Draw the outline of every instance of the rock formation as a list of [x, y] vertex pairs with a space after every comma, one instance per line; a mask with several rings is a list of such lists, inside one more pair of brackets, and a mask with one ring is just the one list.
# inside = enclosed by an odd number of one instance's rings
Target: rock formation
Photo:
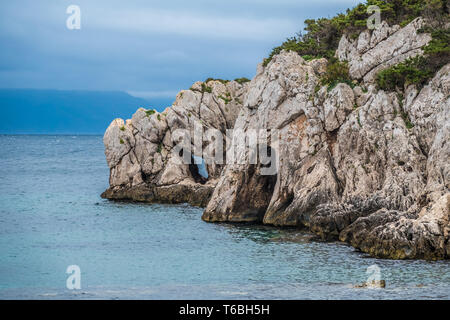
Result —
[[[250, 83], [210, 81], [206, 83], [196, 83], [191, 89], [180, 92], [173, 106], [159, 114], [140, 109], [127, 122], [117, 119], [112, 122], [104, 136], [107, 160], [110, 167], [110, 187], [102, 196], [112, 199], [128, 199], [153, 202], [185, 202], [206, 207], [202, 218], [206, 221], [250, 222], [307, 228], [325, 240], [340, 240], [374, 256], [399, 259], [413, 258], [448, 259], [450, 255], [450, 72], [450, 64], [443, 67], [421, 90], [412, 85], [406, 88], [404, 96], [376, 89], [374, 77], [378, 71], [423, 52], [421, 48], [431, 40], [430, 34], [417, 32], [424, 24], [420, 17], [402, 28], [383, 23], [378, 30], [364, 32], [352, 42], [343, 35], [335, 56], [347, 62], [355, 87], [340, 83], [334, 87], [320, 86], [320, 79], [326, 71], [327, 60], [318, 59], [307, 62], [295, 52], [282, 51], [265, 66], [258, 64], [257, 73]], [[272, 175], [263, 174], [264, 163], [252, 163], [250, 151], [245, 150], [239, 154], [240, 163], [207, 164], [209, 179], [200, 178], [195, 165], [180, 164], [175, 160], [182, 156], [173, 151], [175, 139], [172, 135], [177, 128], [195, 130], [195, 123], [220, 130], [226, 136], [226, 129], [242, 130], [244, 139], [249, 131], [265, 129], [278, 132], [277, 138], [269, 140], [268, 147], [278, 170]], [[226, 138], [224, 142], [228, 149], [231, 143]]]
[[[236, 81], [224, 82], [214, 80], [207, 83], [197, 82], [188, 90], [181, 91], [177, 96], [173, 105], [160, 113], [154, 110], [139, 109], [130, 120], [115, 119], [108, 128], [104, 136], [105, 152], [107, 161], [110, 168], [110, 187], [101, 196], [110, 199], [170, 203], [180, 203], [187, 202], [193, 205], [206, 206], [222, 170], [222, 164], [207, 164], [208, 180], [201, 176], [195, 163], [186, 164], [182, 160], [183, 155], [173, 150], [179, 137], [173, 135], [177, 129], [186, 129], [192, 133], [196, 127], [213, 128], [225, 134], [226, 130], [233, 127], [237, 115], [242, 106], [243, 95], [249, 83], [240, 84]], [[207, 148], [209, 143], [205, 142], [202, 147]]]
[[336, 54], [339, 59], [349, 61], [350, 71], [351, 77], [355, 79], [363, 79], [364, 83], [369, 83], [373, 82], [375, 75], [381, 70], [415, 56], [423, 54], [421, 48], [431, 40], [430, 34], [417, 32], [426, 25], [423, 19], [419, 17], [414, 20], [405, 27], [401, 28], [397, 25], [390, 27], [384, 20], [381, 24], [380, 27], [374, 30], [366, 30], [360, 33], [356, 41], [350, 42], [345, 35], [342, 37]]

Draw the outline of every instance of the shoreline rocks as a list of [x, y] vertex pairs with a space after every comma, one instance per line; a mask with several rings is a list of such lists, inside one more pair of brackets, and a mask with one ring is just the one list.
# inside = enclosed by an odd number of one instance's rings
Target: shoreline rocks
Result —
[[[212, 80], [205, 83], [197, 82], [188, 90], [184, 90], [179, 93], [173, 105], [162, 112], [140, 108], [130, 120], [114, 119], [104, 134], [105, 155], [110, 169], [109, 188], [102, 194], [103, 198], [119, 200], [130, 200], [148, 202], [173, 203], [181, 203], [186, 202], [192, 205], [204, 207], [208, 203], [220, 173], [222, 165], [213, 163], [207, 165], [208, 179], [202, 177], [197, 166], [193, 163], [189, 164], [183, 162], [183, 155], [174, 150], [179, 138], [175, 134], [182, 129], [191, 137], [185, 143], [193, 147], [191, 159], [196, 155], [194, 147], [194, 131], [199, 127], [215, 129], [225, 135], [226, 130], [233, 127], [236, 116], [242, 106], [242, 96], [248, 83], [241, 84], [235, 81], [225, 83], [217, 80]], [[202, 147], [208, 148], [209, 141], [204, 141]], [[202, 157], [201, 152], [198, 156]]]
[[[419, 90], [413, 86], [406, 88], [404, 95], [378, 90], [373, 83], [374, 70], [380, 70], [421, 52], [420, 48], [430, 41], [430, 34], [417, 32], [424, 22], [419, 17], [405, 27], [383, 25], [372, 33], [363, 33], [353, 43], [343, 37], [336, 54], [341, 60], [348, 60], [352, 78], [361, 82], [353, 88], [342, 82], [330, 88], [319, 84], [328, 62], [324, 59], [306, 61], [294, 52], [281, 51], [267, 66], [258, 65], [256, 76], [248, 83], [212, 81], [195, 83], [191, 89], [180, 92], [173, 106], [162, 112], [140, 109], [127, 121], [115, 119], [104, 135], [105, 152], [110, 170], [110, 188], [101, 195], [106, 198], [169, 203], [186, 202], [206, 208], [201, 219], [208, 222], [251, 222], [283, 227], [307, 228], [324, 240], [341, 240], [375, 257], [398, 259], [449, 259], [450, 253], [450, 64], [444, 66], [429, 83]], [[267, 166], [259, 157], [256, 163], [251, 161], [253, 155], [248, 149], [237, 152], [238, 163], [217, 163], [206, 161], [207, 178], [201, 176], [195, 164], [181, 164], [180, 160], [184, 155], [174, 152], [177, 139], [174, 135], [178, 128], [194, 133], [199, 126], [206, 129], [211, 128], [222, 133], [226, 153], [234, 141], [227, 136], [227, 129], [240, 130], [240, 139], [248, 139], [250, 131], [267, 130], [278, 133], [268, 140], [266, 147], [277, 170], [269, 175], [264, 173]], [[192, 154], [208, 159], [208, 154], [195, 153], [195, 141], [189, 139], [187, 143], [194, 150]], [[212, 145], [211, 140], [203, 139], [202, 147], [206, 149]]]
[[143, 202], [171, 204], [188, 203], [193, 206], [204, 207], [207, 205], [214, 189], [214, 185], [201, 185], [190, 182], [186, 183], [181, 183], [168, 186], [152, 187], [142, 184], [130, 188], [126, 187], [121, 187], [109, 188], [100, 196], [103, 198], [113, 200], [122, 200]]

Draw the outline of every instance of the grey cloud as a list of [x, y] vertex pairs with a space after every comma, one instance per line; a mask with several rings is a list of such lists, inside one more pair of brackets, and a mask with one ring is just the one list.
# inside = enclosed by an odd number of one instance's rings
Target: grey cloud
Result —
[[[37, 1], [20, 0], [0, 2], [0, 87], [108, 90], [125, 90], [149, 95], [162, 96], [190, 86], [193, 81], [205, 79], [210, 76], [230, 79], [243, 76], [252, 77], [257, 64], [270, 52], [271, 48], [281, 43], [285, 38], [293, 35], [302, 28], [304, 19], [332, 15], [354, 5], [359, 1], [337, 0], [296, 1], [291, 0], [271, 1], [266, 0], [200, 1], [145, 1], [141, 0], [123, 1], [113, 0], [105, 1], [77, 0], [63, 1], [45, 0]], [[81, 30], [70, 31], [65, 27], [67, 18], [66, 9], [69, 4], [79, 4], [82, 14]]]

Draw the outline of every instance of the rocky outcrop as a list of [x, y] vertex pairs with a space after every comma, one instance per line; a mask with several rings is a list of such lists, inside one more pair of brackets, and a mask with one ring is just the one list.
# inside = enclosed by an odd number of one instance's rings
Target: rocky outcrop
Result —
[[[316, 185], [317, 181], [308, 180], [308, 185], [302, 184], [300, 171], [308, 171], [313, 176], [321, 169], [319, 164], [316, 170], [308, 170], [306, 163], [322, 162], [324, 158], [321, 152], [316, 153], [316, 148], [325, 137], [319, 110], [313, 104], [315, 87], [318, 81], [318, 76], [312, 63], [308, 63], [294, 52], [284, 52], [274, 58], [268, 67], [264, 68], [260, 65], [256, 76], [251, 82], [242, 111], [237, 120], [235, 127], [244, 131], [274, 129], [278, 130], [282, 140], [272, 142], [270, 147], [279, 160], [277, 167], [280, 172], [275, 176], [261, 174], [260, 165], [249, 164], [249, 150], [242, 154], [242, 158], [239, 164], [227, 164], [203, 216], [204, 221], [254, 221], [284, 225], [298, 225], [297, 216], [288, 214], [290, 210], [289, 203], [295, 192], [303, 192], [308, 197], [313, 191], [317, 193], [317, 201], [321, 193], [330, 193], [329, 184]], [[321, 64], [327, 64], [324, 59]], [[308, 206], [309, 202], [303, 203]], [[269, 215], [264, 213], [270, 211]]]
[[[228, 82], [213, 80], [207, 83], [197, 82], [188, 90], [184, 90], [179, 93], [173, 105], [160, 113], [154, 110], [139, 109], [130, 120], [115, 119], [105, 132], [104, 139], [106, 159], [110, 168], [110, 187], [102, 194], [103, 198], [152, 202], [175, 203], [187, 202], [193, 205], [206, 206], [220, 174], [222, 165], [214, 163], [206, 164], [208, 171], [208, 179], [201, 176], [194, 160], [194, 155], [204, 159], [204, 154], [194, 151], [193, 131], [199, 128], [213, 128], [225, 134], [226, 130], [233, 127], [237, 114], [241, 108], [243, 97], [247, 84], [240, 84], [234, 81]], [[190, 132], [188, 144], [192, 145], [192, 160], [190, 164], [183, 161], [183, 155], [178, 152], [174, 152], [174, 148], [179, 141], [180, 136], [176, 136], [177, 129], [184, 129]], [[206, 139], [201, 147], [207, 148], [209, 143]]]
[[[373, 84], [373, 74], [414, 54], [421, 54], [420, 48], [430, 41], [430, 35], [417, 33], [423, 22], [418, 18], [402, 29], [384, 24], [372, 33], [365, 32], [352, 44], [343, 37], [337, 54], [343, 61], [348, 59], [352, 78], [361, 80], [363, 85], [352, 88], [342, 83], [330, 90], [324, 86], [316, 91], [320, 74], [301, 58], [292, 53], [284, 52], [274, 58], [265, 68], [259, 67], [257, 75], [251, 82], [244, 105], [249, 110], [238, 117], [235, 125], [246, 130], [257, 128], [278, 129], [281, 137], [273, 147], [279, 158], [279, 166], [275, 185], [269, 184], [273, 189], [266, 189], [266, 209], [249, 207], [249, 165], [227, 165], [203, 216], [205, 221], [257, 221], [278, 226], [307, 227], [325, 240], [341, 240], [375, 256], [390, 258], [410, 258], [443, 259], [449, 257], [449, 177], [448, 171], [449, 147], [449, 65], [445, 66], [419, 93], [413, 86], [408, 89], [404, 98], [396, 93], [378, 91]], [[263, 181], [261, 177], [253, 175], [251, 181]]]
[[[387, 210], [388, 206], [380, 206], [380, 209], [362, 218], [347, 226], [340, 234], [340, 239], [376, 256], [391, 258], [406, 258], [417, 257], [429, 259], [448, 258], [450, 253], [449, 233], [450, 229], [450, 195], [449, 190], [450, 184], [450, 95], [450, 65], [446, 65], [420, 93], [411, 86], [407, 91], [405, 105], [405, 109], [414, 126], [411, 130], [409, 140], [413, 140], [418, 154], [422, 154], [424, 160], [420, 161], [424, 167], [411, 167], [412, 160], [411, 153], [406, 154], [408, 162], [404, 160], [399, 160], [398, 164], [406, 167], [410, 173], [408, 179], [399, 185], [411, 193], [410, 204], [390, 206], [396, 210]], [[417, 170], [417, 179], [411, 179], [411, 174]], [[419, 163], [419, 159], [413, 161]]]
[[[417, 32], [424, 22], [419, 17], [404, 28], [384, 24], [372, 33], [364, 32], [353, 43], [343, 36], [336, 54], [339, 59], [348, 61], [352, 78], [357, 82], [354, 88], [342, 82], [334, 87], [320, 86], [320, 79], [326, 71], [327, 60], [323, 59], [306, 61], [294, 52], [281, 51], [267, 66], [259, 65], [254, 79], [248, 84], [212, 82], [195, 84], [192, 89], [179, 94], [174, 105], [163, 112], [150, 115], [142, 108], [129, 121], [114, 120], [105, 134], [106, 157], [111, 170], [110, 187], [103, 196], [110, 198], [150, 201], [188, 202], [206, 207], [202, 219], [211, 222], [253, 222], [281, 226], [307, 228], [325, 240], [340, 240], [374, 256], [401, 259], [411, 258], [448, 259], [450, 255], [450, 162], [450, 71], [450, 64], [443, 67], [427, 85], [420, 90], [412, 86], [407, 88], [404, 95], [378, 90], [373, 83], [376, 72], [421, 52], [421, 48], [430, 40], [430, 34]], [[178, 164], [180, 155], [172, 152], [175, 141], [173, 133], [178, 127], [193, 130], [200, 119], [203, 126], [215, 128], [225, 134], [227, 129], [234, 128], [235, 136], [225, 138], [227, 156], [233, 154], [236, 161], [219, 164], [208, 164], [209, 179], [200, 179], [193, 166]], [[265, 144], [256, 154], [251, 148], [233, 149], [236, 137], [242, 142]], [[271, 160], [266, 163], [262, 157], [263, 148]], [[205, 92], [205, 85], [212, 87], [210, 92]], [[211, 142], [203, 141], [205, 147]]]
[[419, 16], [405, 27], [401, 28], [397, 25], [390, 27], [384, 20], [379, 27], [372, 32], [368, 30], [363, 31], [356, 40], [351, 41], [344, 35], [341, 39], [336, 55], [341, 60], [349, 61], [349, 68], [350, 76], [355, 79], [362, 79], [364, 83], [368, 84], [373, 82], [377, 73], [382, 70], [412, 57], [422, 54], [421, 48], [427, 44], [431, 39], [430, 34], [418, 32], [424, 25], [424, 20]]

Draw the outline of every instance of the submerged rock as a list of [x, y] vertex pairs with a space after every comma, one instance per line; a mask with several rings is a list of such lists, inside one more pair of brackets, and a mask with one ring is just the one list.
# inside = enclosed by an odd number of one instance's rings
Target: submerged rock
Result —
[[355, 288], [367, 288], [371, 289], [378, 288], [384, 288], [386, 287], [386, 283], [385, 280], [372, 280], [372, 281], [360, 284], [353, 286]]

